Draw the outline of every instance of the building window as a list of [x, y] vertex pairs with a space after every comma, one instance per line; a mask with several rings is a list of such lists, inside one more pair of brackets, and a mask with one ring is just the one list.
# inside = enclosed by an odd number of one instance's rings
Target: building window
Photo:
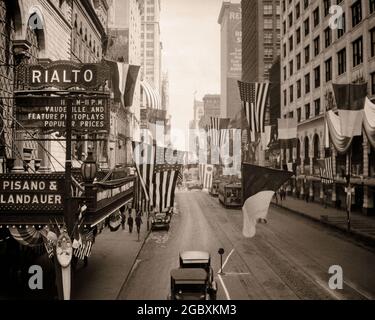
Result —
[[313, 19], [314, 27], [316, 27], [319, 23], [320, 22], [319, 7], [317, 7], [313, 12]]
[[353, 54], [353, 67], [354, 67], [362, 63], [363, 61], [363, 49], [362, 36], [352, 42]]
[[264, 35], [264, 43], [267, 44], [272, 44], [272, 41], [273, 37], [272, 33], [269, 32], [265, 32]]
[[301, 80], [298, 80], [297, 83], [297, 98], [298, 100], [301, 96]]
[[282, 2], [283, 12], [285, 12], [286, 8], [286, 1], [284, 0]]
[[264, 29], [272, 29], [273, 27], [273, 23], [272, 19], [268, 18], [264, 18]]
[[309, 5], [309, 0], [304, 0], [304, 9], [306, 9]]
[[338, 75], [340, 75], [346, 72], [346, 48], [345, 48], [341, 50], [337, 53], [338, 63]]
[[309, 73], [305, 75], [305, 94], [308, 94], [310, 91], [310, 75]]
[[285, 89], [283, 92], [284, 102], [284, 106], [288, 105], [287, 104], [287, 92]]
[[319, 54], [320, 50], [320, 36], [317, 36], [314, 40], [314, 56], [317, 56]]
[[292, 84], [289, 88], [290, 98], [290, 103], [294, 102], [293, 101], [293, 86]]
[[289, 27], [292, 27], [293, 23], [293, 13], [291, 12], [288, 17]]
[[321, 105], [320, 100], [321, 102], [320, 98], [316, 99], [314, 102], [315, 112], [315, 116], [318, 116], [320, 113]]
[[375, 55], [375, 27], [370, 30], [370, 39], [371, 57], [374, 57]]
[[304, 50], [305, 56], [305, 64], [307, 64], [310, 60], [310, 46], [308, 46], [310, 45], [306, 46]]
[[358, 0], [353, 4], [351, 8], [352, 12], [352, 27], [356, 26], [357, 24], [361, 22], [362, 18], [362, 13], [361, 0]]
[[297, 53], [296, 60], [296, 65], [297, 71], [300, 70], [301, 66], [301, 53], [299, 53], [298, 55]]
[[369, 7], [370, 13], [373, 13], [375, 10], [375, 0], [369, 0]]
[[292, 76], [294, 72], [293, 67], [293, 61], [292, 59], [289, 63], [289, 69], [290, 73], [289, 71], [290, 75], [291, 76]]
[[319, 88], [320, 86], [320, 66], [319, 66], [314, 69], [314, 86], [315, 88]]
[[375, 95], [375, 72], [371, 73], [371, 94], [374, 95]]
[[284, 81], [286, 81], [287, 77], [287, 69], [285, 65], [283, 69]]
[[304, 34], [306, 37], [309, 33], [310, 29], [309, 18], [307, 18], [304, 22]]
[[283, 21], [283, 34], [286, 34], [286, 21]]
[[331, 45], [332, 37], [332, 31], [330, 27], [327, 27], [324, 32], [325, 38], [325, 48], [327, 48]]
[[329, 14], [329, 10], [331, 5], [331, 0], [325, 0], [323, 1], [324, 9], [324, 16], [327, 16]]
[[284, 42], [283, 47], [283, 56], [285, 59], [286, 55], [286, 45]]
[[298, 123], [301, 122], [301, 108], [298, 108], [297, 111], [297, 121]]
[[344, 11], [341, 17], [340, 17], [338, 22], [337, 37], [339, 38], [343, 36], [346, 31], [346, 22], [345, 13]]
[[301, 40], [301, 31], [300, 26], [296, 31], [296, 43], [299, 44]]
[[291, 52], [293, 49], [293, 36], [289, 37], [289, 51]]
[[296, 20], [300, 17], [300, 2], [298, 2], [295, 8]]
[[273, 11], [273, 9], [272, 4], [265, 4], [264, 7], [264, 15], [272, 15]]
[[305, 104], [305, 118], [307, 121], [310, 117], [310, 104], [308, 103], [309, 104]]
[[332, 80], [332, 58], [330, 58], [325, 61], [325, 81], [328, 82]]

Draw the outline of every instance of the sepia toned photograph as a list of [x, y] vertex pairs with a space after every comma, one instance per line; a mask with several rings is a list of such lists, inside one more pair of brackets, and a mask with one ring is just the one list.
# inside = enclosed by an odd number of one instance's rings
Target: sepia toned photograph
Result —
[[0, 301], [46, 302], [75, 301], [133, 301], [133, 305], [123, 305], [132, 319], [219, 316], [224, 319], [245, 318], [243, 302], [294, 300], [373, 300], [375, 296], [375, 58], [375, 0], [0, 0]]

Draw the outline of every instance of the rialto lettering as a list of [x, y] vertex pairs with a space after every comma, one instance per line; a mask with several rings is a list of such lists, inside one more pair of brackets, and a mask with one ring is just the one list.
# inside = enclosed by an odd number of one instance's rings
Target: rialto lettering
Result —
[[70, 84], [87, 83], [91, 83], [94, 79], [94, 71], [90, 69], [83, 70], [79, 69], [67, 69], [58, 68], [50, 70], [49, 69], [45, 70], [36, 69], [31, 71], [31, 84], [35, 85], [46, 84]]

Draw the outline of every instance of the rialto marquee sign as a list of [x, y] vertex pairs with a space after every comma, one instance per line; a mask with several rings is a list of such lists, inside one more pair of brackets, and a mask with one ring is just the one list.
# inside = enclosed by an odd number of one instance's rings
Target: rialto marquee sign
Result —
[[0, 213], [21, 212], [29, 211], [50, 213], [49, 212], [63, 211], [64, 207], [64, 176], [57, 174], [50, 174], [46, 175], [40, 174], [7, 174], [3, 175], [0, 175]]
[[23, 83], [28, 89], [41, 89], [51, 87], [64, 90], [71, 88], [96, 89], [104, 84], [109, 79], [110, 73], [109, 66], [105, 63], [92, 63], [84, 64], [61, 60], [46, 64], [24, 65], [19, 71], [19, 73], [25, 72], [24, 76], [19, 78], [23, 78]]
[[[17, 120], [23, 128], [32, 129], [38, 129], [42, 128], [47, 131], [52, 130], [64, 131], [66, 127], [67, 102], [66, 99], [58, 97], [25, 97], [16, 97], [16, 103], [17, 109], [16, 116]], [[87, 97], [71, 98], [72, 118], [72, 122], [73, 132], [84, 130], [93, 131], [108, 131], [110, 126], [110, 110], [107, 97], [94, 96], [96, 97]]]

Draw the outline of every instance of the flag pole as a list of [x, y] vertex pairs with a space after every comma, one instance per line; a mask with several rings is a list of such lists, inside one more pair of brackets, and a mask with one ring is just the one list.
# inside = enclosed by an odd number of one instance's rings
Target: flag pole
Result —
[[351, 229], [351, 207], [352, 203], [351, 194], [351, 177], [352, 153], [352, 147], [351, 145], [350, 149], [347, 154], [348, 160], [348, 166], [347, 185], [347, 230], [350, 231]]

